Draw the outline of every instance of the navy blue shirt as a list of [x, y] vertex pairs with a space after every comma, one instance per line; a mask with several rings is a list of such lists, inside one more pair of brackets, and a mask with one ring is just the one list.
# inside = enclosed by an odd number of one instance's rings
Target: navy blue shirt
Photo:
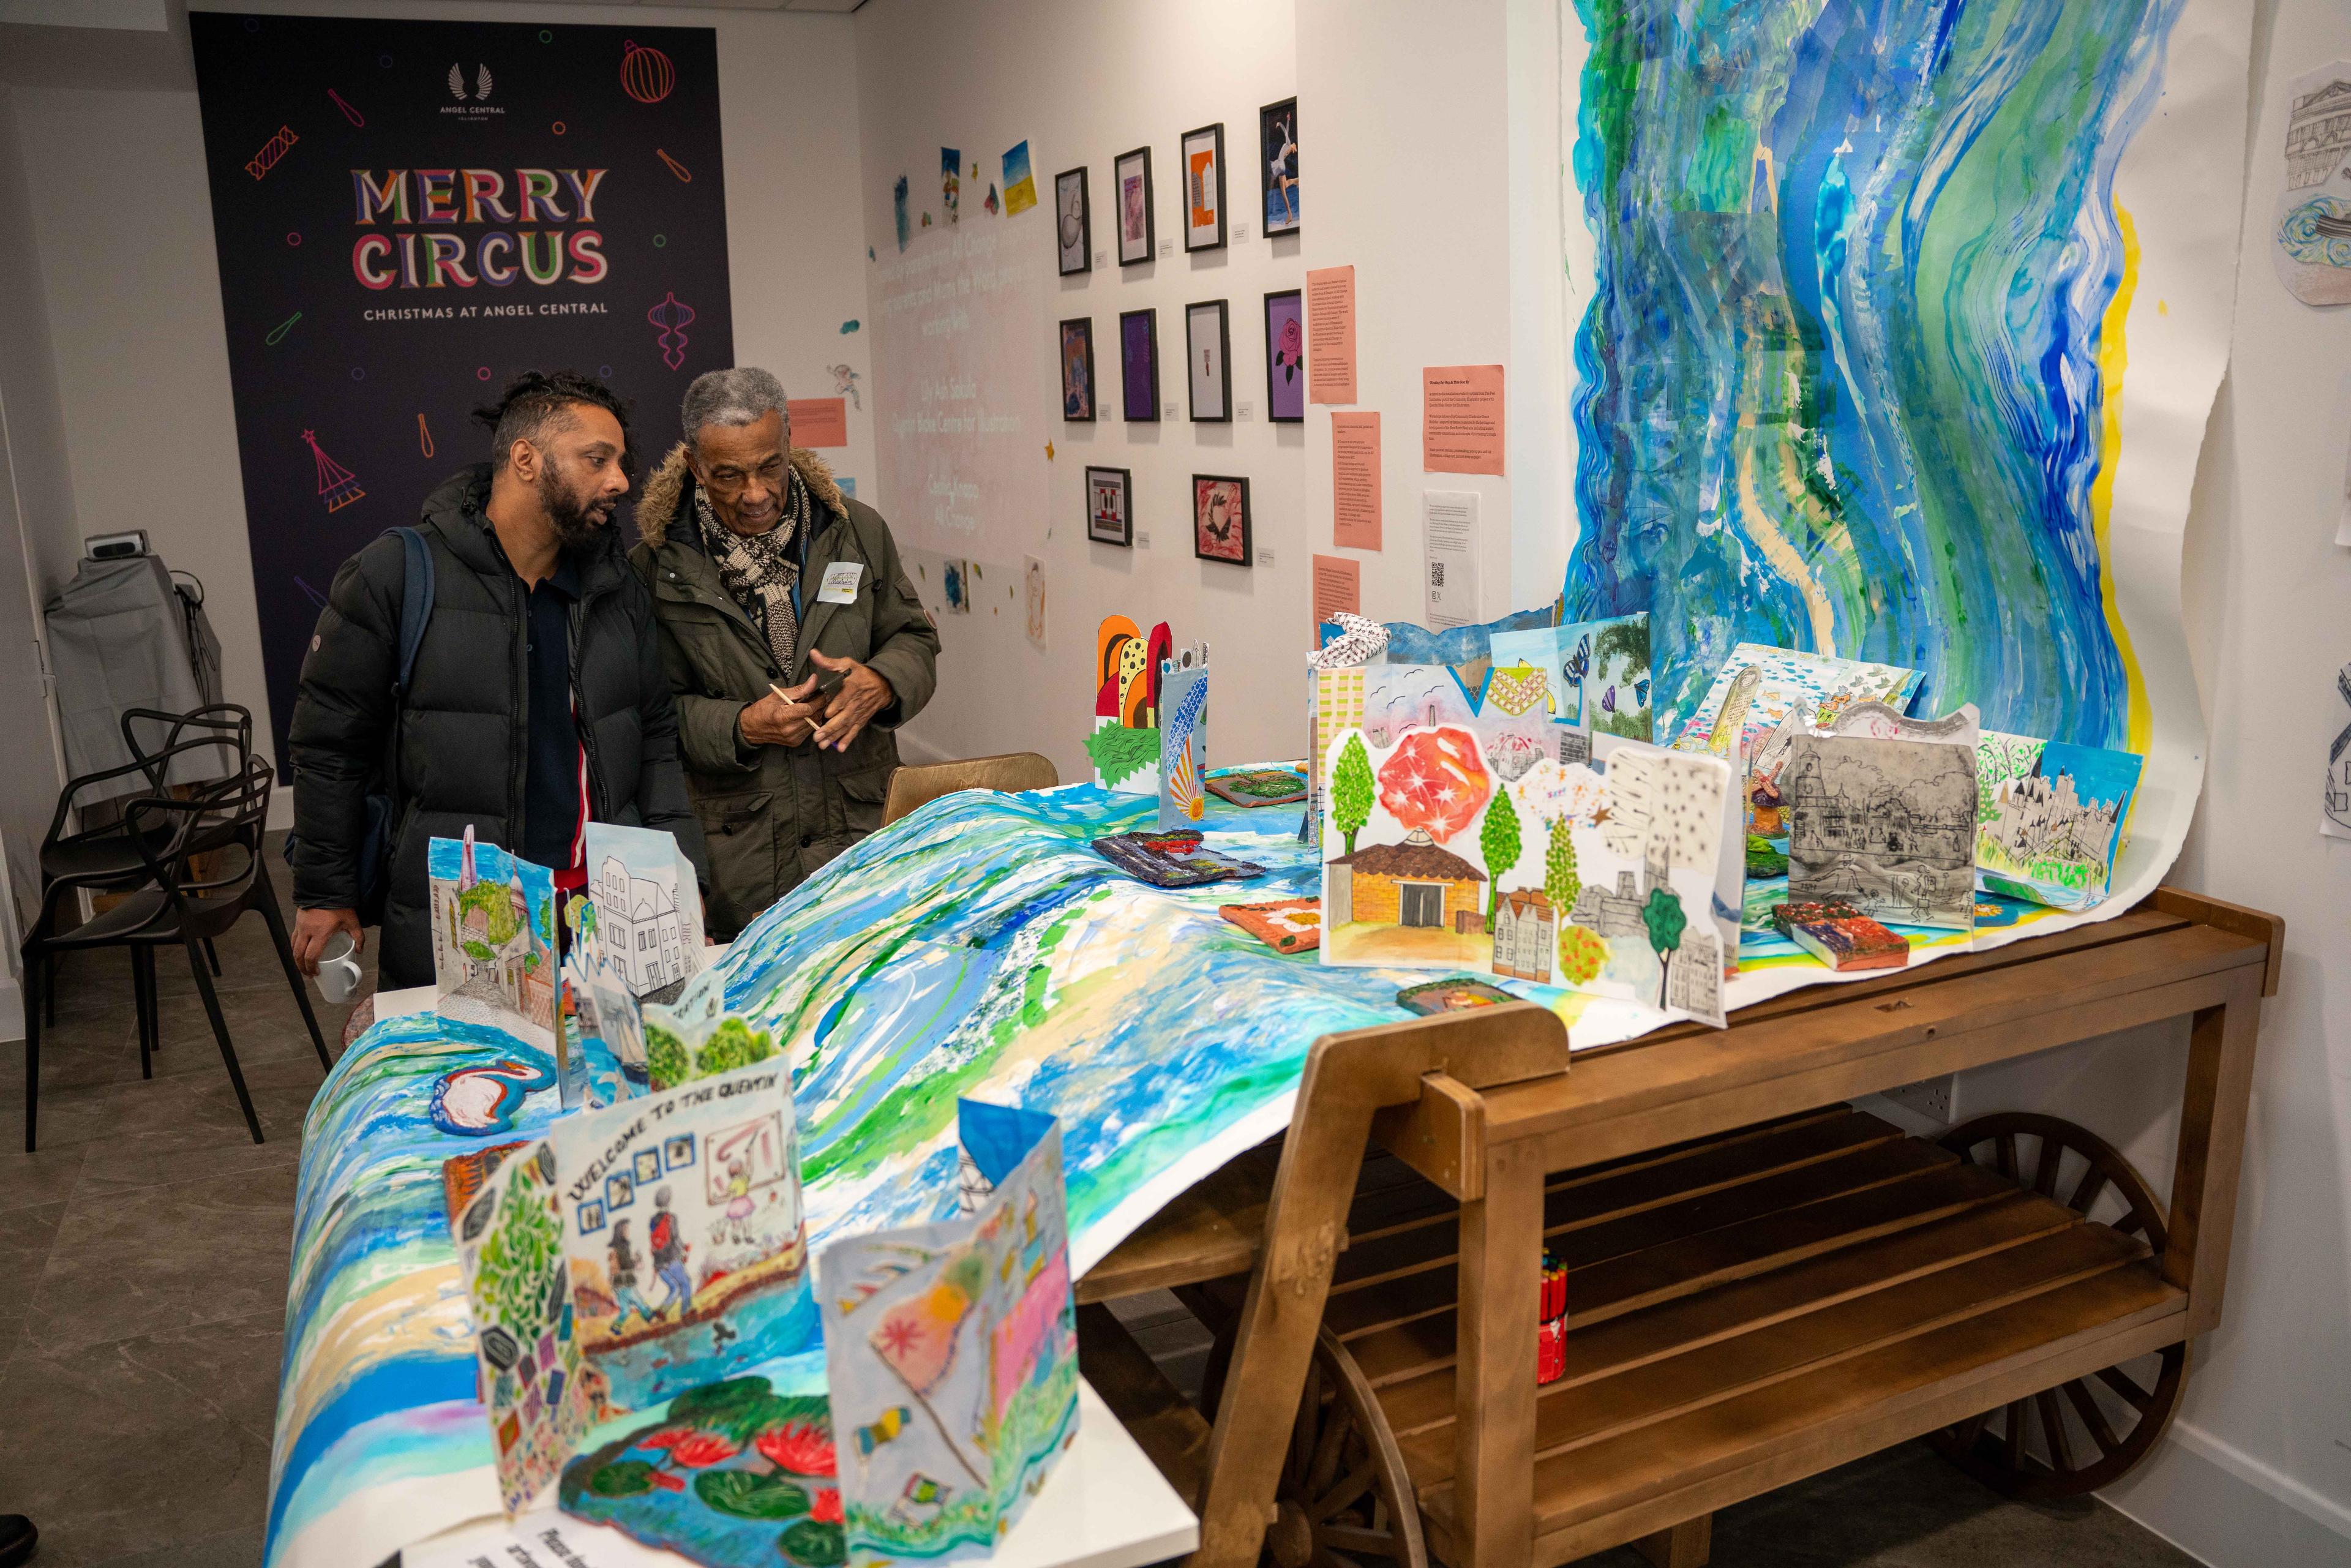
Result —
[[580, 746], [572, 698], [570, 671], [569, 612], [579, 596], [580, 578], [569, 551], [559, 554], [555, 571], [528, 592], [528, 730], [522, 858], [561, 873], [570, 868], [583, 807]]

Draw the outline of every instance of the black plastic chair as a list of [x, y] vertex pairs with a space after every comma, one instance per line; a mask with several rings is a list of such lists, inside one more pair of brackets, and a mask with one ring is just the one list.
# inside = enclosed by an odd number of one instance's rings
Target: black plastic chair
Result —
[[[60, 952], [111, 946], [131, 948], [141, 998], [141, 1077], [152, 1078], [154, 1024], [153, 955], [167, 944], [183, 946], [252, 1138], [264, 1141], [202, 948], [204, 943], [226, 931], [249, 909], [261, 912], [322, 1063], [332, 1064], [291, 951], [287, 931], [266, 868], [262, 842], [273, 776], [266, 761], [252, 757], [236, 777], [182, 797], [151, 796], [132, 801], [124, 812], [125, 833], [141, 857], [148, 882], [89, 921], [64, 935], [52, 934], [57, 902], [85, 884], [70, 875], [53, 882], [25, 948], [24, 972], [29, 985], [47, 976], [48, 960]], [[37, 1148], [40, 998], [27, 996], [26, 1151]], [[215, 875], [198, 876], [192, 862], [206, 852], [222, 856], [230, 868]]]
[[[212, 753], [222, 765], [219, 776], [233, 779], [243, 774], [251, 756], [251, 712], [239, 705], [219, 704], [182, 714], [142, 708], [125, 711], [119, 723], [132, 762], [72, 779], [65, 786], [39, 854], [43, 898], [58, 877], [76, 877], [78, 886], [99, 893], [114, 893], [142, 885], [148, 879], [147, 865], [131, 838], [125, 819], [68, 835], [64, 827], [81, 794], [91, 786], [138, 773], [145, 777], [149, 794], [168, 793], [168, 775], [180, 757]], [[142, 976], [138, 950], [134, 950], [134, 990], [141, 999], [141, 1034], [148, 1032], [152, 1021], [146, 1005], [152, 993], [152, 962]], [[44, 978], [47, 989], [47, 1022], [54, 1026], [57, 988], [53, 957]], [[215, 977], [222, 971], [209, 943], [206, 956]]]

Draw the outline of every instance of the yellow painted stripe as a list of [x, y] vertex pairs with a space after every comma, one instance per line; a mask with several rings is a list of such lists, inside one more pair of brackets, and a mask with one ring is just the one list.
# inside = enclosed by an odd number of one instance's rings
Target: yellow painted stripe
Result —
[[2126, 749], [2145, 756], [2151, 735], [2151, 718], [2143, 674], [2128, 630], [2118, 610], [2110, 538], [2114, 482], [2122, 450], [2119, 416], [2125, 372], [2127, 365], [2126, 320], [2139, 278], [2141, 254], [2132, 216], [2117, 199], [2114, 211], [2123, 246], [2124, 269], [2118, 287], [2102, 322], [2099, 358], [2102, 391], [2102, 434], [2099, 468], [2091, 493], [2092, 519], [2099, 568], [2103, 610], [2124, 665], [2128, 689], [2128, 725]]

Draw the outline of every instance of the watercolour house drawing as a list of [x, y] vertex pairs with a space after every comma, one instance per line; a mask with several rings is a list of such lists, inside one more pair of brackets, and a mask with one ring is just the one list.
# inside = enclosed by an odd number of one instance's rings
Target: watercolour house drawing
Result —
[[1974, 911], [1977, 779], [1974, 748], [1967, 745], [1809, 734], [1794, 737], [1778, 782], [1789, 811], [1789, 900], [1806, 904], [1843, 898], [1864, 915], [1883, 922], [1959, 930], [1971, 929]]
[[855, 1565], [909, 1560], [940, 1562], [988, 1554], [1017, 1519], [1077, 1433], [1077, 1350], [1060, 1124], [1050, 1115], [964, 1100], [958, 1103], [959, 1177], [941, 1197], [955, 1218], [844, 1238], [826, 1248], [818, 1260], [818, 1289], [850, 1559]]
[[2000, 779], [1982, 801], [1974, 847], [1978, 879], [1987, 890], [2066, 909], [2086, 910], [2105, 902], [2144, 760], [2136, 754], [2051, 742], [2036, 747], [2030, 770]]
[[704, 962], [704, 928], [699, 885], [691, 862], [667, 831], [591, 822], [585, 827], [584, 853], [590, 899], [595, 913], [595, 936], [604, 963], [636, 997], [678, 984], [700, 969]]
[[558, 976], [552, 873], [494, 845], [475, 842], [470, 825], [462, 839], [433, 838], [428, 846], [428, 887], [438, 1012], [444, 1017], [507, 1031], [553, 1056]]
[[1735, 900], [1717, 912], [1731, 791], [1728, 763], [1604, 736], [1586, 759], [1557, 761], [1559, 737], [1594, 738], [1567, 726], [1545, 725], [1553, 753], [1526, 758], [1514, 715], [1489, 723], [1403, 725], [1382, 745], [1362, 727], [1339, 732], [1326, 756], [1322, 837], [1324, 929], [1321, 960], [1327, 964], [1469, 970], [1569, 988], [1720, 1025], [1724, 970], [1736, 939]]

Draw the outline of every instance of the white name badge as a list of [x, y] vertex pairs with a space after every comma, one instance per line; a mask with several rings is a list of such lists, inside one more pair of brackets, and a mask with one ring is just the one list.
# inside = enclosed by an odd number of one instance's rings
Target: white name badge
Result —
[[820, 602], [847, 604], [854, 602], [858, 587], [864, 569], [861, 562], [835, 561], [826, 568], [817, 598]]

